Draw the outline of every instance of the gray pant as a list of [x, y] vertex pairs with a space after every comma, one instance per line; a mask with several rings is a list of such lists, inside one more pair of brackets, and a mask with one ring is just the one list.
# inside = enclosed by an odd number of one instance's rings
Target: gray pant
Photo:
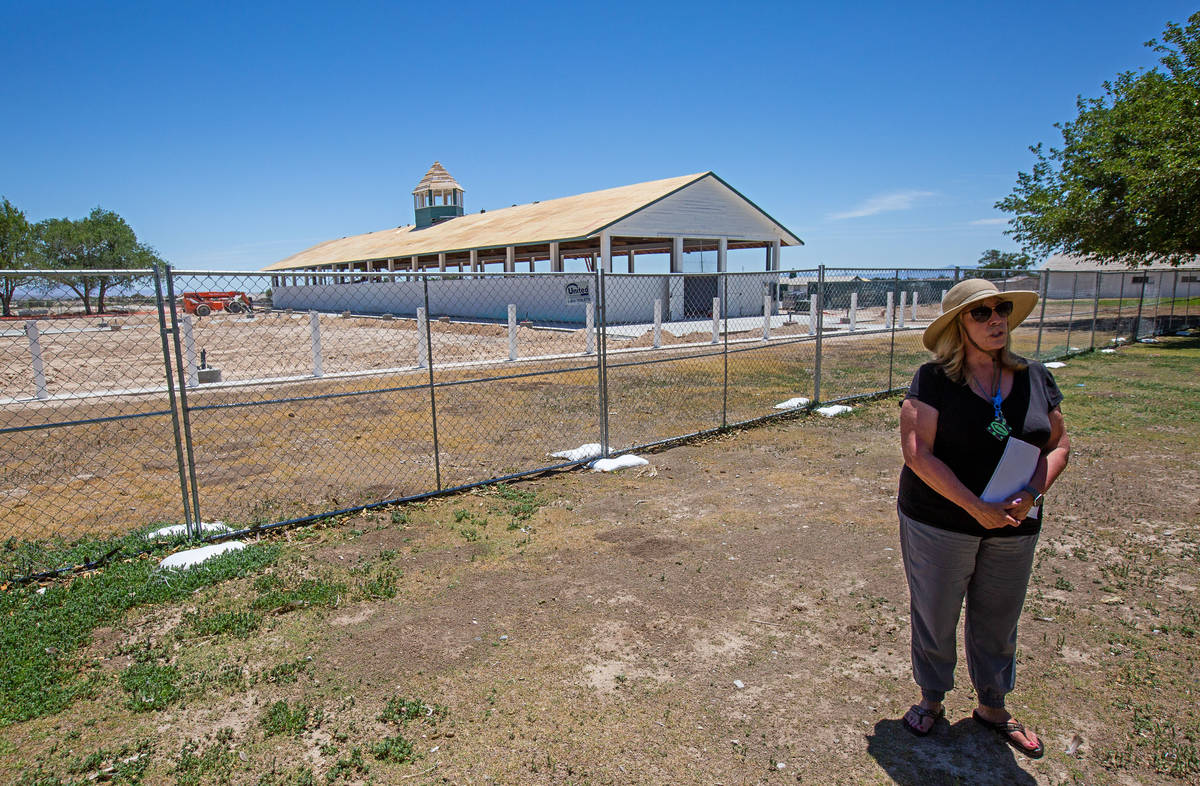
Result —
[[956, 634], [960, 611], [966, 598], [965, 640], [969, 675], [983, 706], [1004, 708], [1005, 695], [1014, 688], [1017, 627], [1032, 566], [1038, 535], [982, 538], [948, 531], [924, 524], [899, 513], [902, 554], [909, 587], [912, 636], [912, 661], [914, 677], [927, 700], [940, 702], [952, 687], [957, 654]]

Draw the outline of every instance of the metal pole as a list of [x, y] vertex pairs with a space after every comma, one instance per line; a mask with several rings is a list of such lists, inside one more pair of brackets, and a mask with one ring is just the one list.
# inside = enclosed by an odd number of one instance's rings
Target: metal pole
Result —
[[1149, 278], [1149, 274], [1144, 274], [1138, 277], [1141, 279], [1138, 300], [1137, 311], [1134, 320], [1132, 333], [1130, 341], [1136, 344], [1140, 330], [1140, 324], [1142, 316], [1146, 284]]
[[1073, 274], [1073, 282], [1071, 292], [1071, 298], [1066, 339], [1067, 354], [1071, 353], [1070, 337], [1073, 324], [1073, 317], [1078, 284], [1078, 272]]
[[1095, 276], [1093, 313], [1092, 319], [1090, 349], [1095, 350], [1096, 334], [1098, 319], [1098, 312], [1101, 286], [1102, 280], [1100, 271], [1096, 271]]
[[1178, 283], [1180, 274], [1178, 270], [1172, 271], [1173, 281], [1171, 303], [1170, 313], [1168, 319], [1169, 331], [1175, 331], [1175, 323], [1174, 316], [1177, 294]]
[[723, 361], [723, 382], [722, 389], [723, 393], [722, 410], [722, 428], [726, 427], [728, 423], [727, 417], [729, 384], [728, 363], [729, 351], [729, 338], [727, 294], [729, 273], [723, 273], [721, 279], [721, 312], [724, 324], [724, 336], [722, 357]]
[[[424, 335], [423, 339], [428, 353], [428, 375], [430, 400], [436, 489], [442, 491], [442, 482], [440, 472], [440, 453], [438, 423], [436, 408], [436, 397], [434, 379], [430, 320], [426, 317]], [[429, 298], [428, 273], [422, 276], [423, 287], [424, 307], [427, 316], [429, 312]]]
[[820, 391], [821, 386], [822, 354], [823, 342], [822, 338], [823, 328], [823, 318], [825, 287], [825, 266], [821, 264], [818, 268], [818, 276], [815, 313], [816, 317], [816, 344], [814, 370], [814, 385], [813, 400], [814, 404], [821, 402]]
[[196, 465], [185, 382], [185, 373], [176, 300], [174, 295], [173, 274], [170, 265], [164, 265], [167, 290], [167, 305], [170, 310], [175, 363], [178, 382], [179, 407], [182, 419], [184, 447], [192, 500], [192, 512], [193, 520], [188, 524], [194, 538], [202, 534], [202, 517], [199, 504]]
[[[895, 338], [895, 320], [889, 318], [890, 337], [889, 356], [889, 370], [888, 385], [887, 389], [891, 390], [893, 386]], [[888, 305], [889, 315], [892, 306], [893, 292], [899, 288], [899, 270], [894, 270], [893, 291], [888, 293]], [[958, 269], [956, 266], [956, 279], [958, 274]]]
[[602, 457], [607, 458], [610, 452], [609, 443], [609, 417], [607, 371], [607, 320], [605, 282], [605, 275], [602, 264], [596, 267], [597, 289], [597, 295], [599, 308], [598, 353], [598, 378], [600, 407], [601, 405], [600, 421]]
[[162, 288], [162, 270], [155, 264], [154, 269], [155, 293], [160, 329], [160, 339], [163, 353], [164, 369], [172, 420], [172, 428], [176, 454], [184, 516], [185, 530], [192, 531], [191, 507], [189, 497], [186, 463], [181, 436], [179, 406], [175, 390], [174, 377], [171, 368], [170, 346], [168, 340], [169, 330], [166, 323], [166, 311]]
[[1114, 331], [1114, 337], [1119, 334], [1120, 329], [1119, 325], [1123, 308], [1123, 298], [1125, 279], [1124, 273], [1120, 273], [1119, 291], [1117, 316]]
[[1048, 283], [1050, 276], [1049, 271], [1043, 270], [1041, 274], [1041, 305], [1036, 346], [1034, 355], [1035, 359], [1041, 359], [1041, 349], [1043, 332], [1045, 321], [1046, 302], [1048, 291]]

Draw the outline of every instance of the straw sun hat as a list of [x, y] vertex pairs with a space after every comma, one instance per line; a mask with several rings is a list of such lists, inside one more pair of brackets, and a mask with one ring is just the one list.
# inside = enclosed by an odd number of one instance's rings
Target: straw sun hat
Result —
[[994, 297], [999, 297], [1013, 302], [1014, 308], [1008, 319], [1008, 326], [1010, 331], [1020, 324], [1032, 311], [1038, 300], [1038, 293], [1026, 290], [999, 291], [991, 281], [983, 279], [966, 279], [952, 287], [942, 299], [943, 313], [927, 327], [923, 334], [922, 340], [925, 347], [931, 351], [935, 349], [937, 340], [945, 329], [950, 326], [962, 311], [968, 310], [981, 301]]

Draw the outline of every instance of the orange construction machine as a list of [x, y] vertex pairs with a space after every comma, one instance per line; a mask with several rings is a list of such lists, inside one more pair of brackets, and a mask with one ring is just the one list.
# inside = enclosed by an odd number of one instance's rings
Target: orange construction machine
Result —
[[244, 292], [234, 291], [193, 291], [182, 293], [181, 298], [185, 312], [194, 314], [201, 317], [209, 315], [215, 311], [223, 311], [234, 314], [252, 311], [252, 301]]

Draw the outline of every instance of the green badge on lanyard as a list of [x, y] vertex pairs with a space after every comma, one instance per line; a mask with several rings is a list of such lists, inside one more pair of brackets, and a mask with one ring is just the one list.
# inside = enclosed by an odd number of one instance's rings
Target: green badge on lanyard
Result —
[[995, 418], [987, 427], [987, 432], [998, 440], [1005, 440], [1011, 433], [1011, 428], [1007, 423], [1001, 408], [1001, 396], [998, 390], [992, 400], [994, 410]]

